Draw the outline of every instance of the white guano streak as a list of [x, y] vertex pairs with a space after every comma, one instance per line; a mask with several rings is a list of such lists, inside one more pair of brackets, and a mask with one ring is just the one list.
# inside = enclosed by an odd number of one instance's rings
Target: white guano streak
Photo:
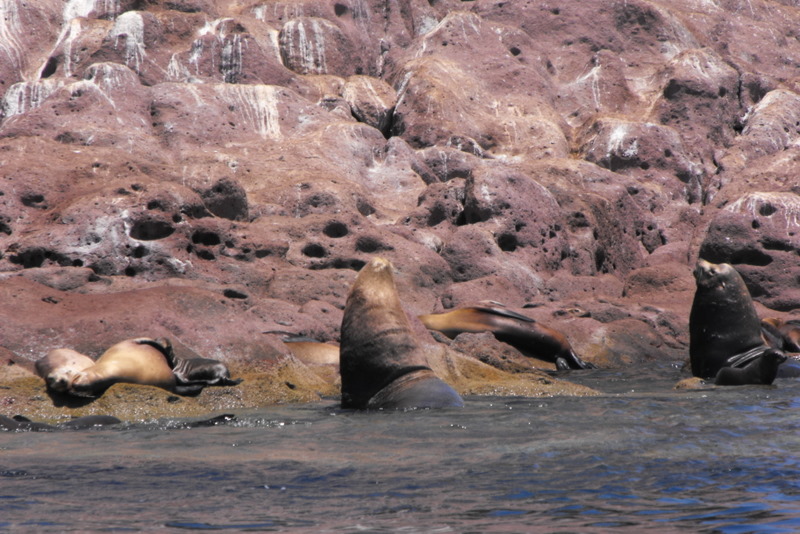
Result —
[[22, 51], [22, 44], [19, 39], [21, 29], [18, 0], [0, 0], [0, 53], [7, 57], [16, 67], [20, 67], [22, 62], [21, 49]]
[[47, 97], [63, 85], [63, 82], [49, 79], [45, 79], [32, 82], [22, 82], [12, 85], [3, 97], [2, 106], [2, 118], [5, 120], [13, 116], [25, 113], [40, 106]]
[[216, 90], [222, 98], [235, 107], [247, 123], [265, 139], [271, 139], [276, 140], [281, 138], [278, 107], [278, 90], [275, 86], [263, 85], [243, 85], [232, 84], [216, 86]]
[[125, 37], [125, 59], [126, 65], [132, 68], [138, 73], [145, 56], [144, 31], [144, 22], [140, 13], [132, 11], [122, 14], [116, 21], [108, 37], [115, 39], [115, 48], [118, 46], [120, 37]]

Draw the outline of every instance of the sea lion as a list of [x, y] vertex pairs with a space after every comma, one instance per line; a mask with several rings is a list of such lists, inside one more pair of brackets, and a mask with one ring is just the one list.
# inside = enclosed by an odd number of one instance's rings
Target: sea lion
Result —
[[171, 343], [168, 338], [158, 338], [155, 342], [162, 351], [175, 378], [175, 383], [172, 391], [180, 395], [190, 396], [199, 394], [206, 386], [235, 386], [242, 382], [242, 379], [231, 380], [229, 370], [225, 364], [216, 360], [205, 358], [191, 358], [185, 359], [176, 356]]
[[422, 315], [418, 317], [427, 328], [441, 332], [448, 337], [453, 338], [462, 333], [490, 332], [499, 340], [513, 346], [526, 356], [553, 363], [558, 370], [573, 369], [586, 369], [597, 368], [594, 364], [585, 362], [579, 358], [564, 335], [560, 332], [544, 325], [529, 317], [498, 306], [478, 306], [457, 309], [446, 313]]
[[104, 352], [92, 366], [77, 373], [70, 387], [70, 392], [78, 395], [99, 396], [112, 385], [119, 382], [156, 386], [171, 391], [175, 389], [176, 379], [165, 355], [169, 349], [157, 340], [146, 338], [138, 338], [123, 341], [114, 345]]
[[777, 376], [780, 378], [796, 378], [800, 377], [800, 360], [796, 353], [800, 352], [800, 321], [796, 319], [786, 321], [776, 318], [764, 318], [761, 322], [761, 331], [764, 342], [769, 346], [786, 352], [795, 353], [791, 356], [787, 355], [787, 360], [779, 367]]
[[72, 349], [60, 348], [51, 351], [44, 357], [35, 362], [35, 366], [37, 374], [44, 379], [48, 390], [59, 392], [65, 392], [70, 388], [71, 384], [77, 373], [91, 366], [95, 363], [91, 358]]
[[716, 376], [715, 381], [715, 385], [736, 385], [759, 384], [772, 384], [777, 376], [779, 367], [787, 358], [785, 354], [779, 350], [773, 349], [768, 349], [759, 357], [751, 361], [743, 367], [724, 367], [720, 369]]
[[787, 321], [777, 318], [764, 318], [761, 322], [762, 334], [766, 343], [780, 350], [791, 352], [800, 352], [800, 320], [792, 319]]
[[402, 308], [393, 277], [391, 264], [388, 260], [376, 257], [361, 269], [347, 298], [341, 327], [340, 366], [342, 397], [342, 408], [373, 409], [434, 408], [463, 406], [463, 400], [453, 389], [437, 377], [430, 368], [423, 348], [414, 336], [408, 319]]
[[693, 375], [705, 379], [715, 379], [721, 369], [726, 367], [743, 368], [766, 355], [768, 359], [763, 363], [764, 369], [759, 369], [760, 364], [741, 373], [724, 372], [720, 382], [752, 380], [754, 384], [771, 384], [775, 377], [769, 371], [776, 360], [776, 356], [767, 352], [773, 350], [765, 344], [761, 336], [761, 324], [749, 293], [739, 273], [730, 264], [716, 264], [700, 259], [694, 271], [697, 287], [690, 313], [690, 362]]

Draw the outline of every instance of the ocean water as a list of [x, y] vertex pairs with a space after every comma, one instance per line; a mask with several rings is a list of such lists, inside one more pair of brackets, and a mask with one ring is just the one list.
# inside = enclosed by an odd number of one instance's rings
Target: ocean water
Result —
[[570, 379], [602, 390], [603, 396], [584, 398], [467, 397], [464, 409], [364, 413], [340, 410], [334, 399], [314, 404], [271, 407], [235, 413], [236, 421], [212, 427], [187, 428], [184, 420], [152, 421], [79, 431], [0, 433], [0, 530], [26, 532], [188, 531], [199, 530], [274, 532], [680, 532], [799, 532], [800, 523], [800, 380], [780, 379], [773, 387], [749, 386], [702, 391], [676, 391], [671, 388], [680, 377], [675, 367], [663, 367], [572, 372]]

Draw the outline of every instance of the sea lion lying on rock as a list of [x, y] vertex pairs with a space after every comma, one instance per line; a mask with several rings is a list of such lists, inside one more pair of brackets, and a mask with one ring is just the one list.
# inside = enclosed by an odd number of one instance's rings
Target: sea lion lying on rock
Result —
[[230, 386], [239, 384], [242, 380], [232, 380], [226, 366], [219, 361], [203, 358], [185, 359], [175, 356], [171, 343], [168, 339], [135, 338], [117, 343], [104, 352], [96, 361], [71, 349], [56, 349], [35, 363], [37, 372], [46, 381], [48, 390], [80, 396], [100, 396], [114, 383], [128, 383], [155, 386], [182, 395], [197, 395], [205, 386]]
[[579, 358], [564, 335], [560, 332], [544, 325], [531, 318], [499, 306], [494, 305], [461, 308], [446, 313], [422, 315], [418, 317], [427, 328], [441, 332], [451, 339], [462, 333], [491, 332], [497, 340], [510, 344], [526, 356], [555, 364], [558, 370], [597, 368], [594, 364], [585, 362]]
[[69, 387], [70, 393], [86, 396], [100, 396], [112, 385], [119, 382], [155, 386], [171, 391], [175, 391], [176, 379], [166, 355], [171, 348], [164, 345], [162, 341], [145, 338], [137, 338], [119, 342], [105, 351], [92, 366], [77, 373]]
[[359, 273], [347, 299], [341, 327], [340, 366], [342, 397], [342, 408], [370, 409], [437, 408], [463, 406], [463, 401], [456, 391], [437, 377], [429, 367], [424, 349], [413, 334], [408, 318], [402, 308], [393, 278], [391, 262], [381, 258], [373, 258]]
[[694, 271], [697, 287], [690, 314], [690, 359], [692, 375], [705, 379], [712, 379], [719, 385], [770, 384], [774, 381], [779, 365], [786, 359], [783, 353], [766, 345], [761, 337], [761, 322], [758, 317], [750, 295], [739, 273], [730, 264], [716, 264], [700, 259]]

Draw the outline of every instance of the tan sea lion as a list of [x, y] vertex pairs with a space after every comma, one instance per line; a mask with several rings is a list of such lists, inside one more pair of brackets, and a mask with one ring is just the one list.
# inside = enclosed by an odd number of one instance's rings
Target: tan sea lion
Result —
[[284, 341], [284, 343], [296, 358], [307, 365], [339, 365], [339, 347], [331, 344], [317, 341]]
[[[741, 369], [747, 368], [747, 372], [735, 373], [726, 371], [719, 376], [720, 385], [736, 383], [771, 384], [775, 377], [771, 370], [782, 362], [773, 352], [783, 353], [767, 346], [761, 337], [761, 322], [758, 317], [750, 295], [739, 273], [730, 264], [716, 264], [700, 259], [694, 271], [697, 287], [690, 314], [690, 362], [693, 375], [705, 379], [717, 379], [721, 369], [729, 367]], [[759, 369], [762, 364], [765, 368]]]
[[45, 380], [46, 386], [49, 390], [57, 392], [65, 392], [69, 389], [76, 374], [85, 369], [92, 366], [95, 362], [89, 357], [74, 350], [65, 348], [59, 348], [51, 351], [44, 357], [35, 362], [36, 373]]
[[571, 346], [565, 335], [536, 321], [529, 317], [496, 305], [460, 308], [446, 313], [422, 315], [418, 317], [427, 328], [441, 332], [448, 337], [454, 338], [459, 334], [466, 332], [473, 333], [490, 332], [499, 340], [513, 346], [526, 356], [555, 364], [557, 369], [588, 369], [597, 367], [580, 359]]
[[348, 296], [341, 325], [340, 368], [342, 391], [341, 407], [361, 409], [431, 408], [463, 406], [463, 401], [455, 391], [436, 376], [429, 367], [424, 349], [415, 338], [408, 319], [402, 308], [393, 278], [391, 262], [382, 258], [373, 258], [359, 273]]
[[119, 382], [156, 386], [174, 392], [176, 379], [166, 357], [167, 347], [155, 340], [147, 338], [138, 338], [123, 341], [114, 345], [104, 352], [92, 366], [77, 373], [71, 385], [70, 392], [81, 395], [97, 396], [101, 394], [112, 385]]

